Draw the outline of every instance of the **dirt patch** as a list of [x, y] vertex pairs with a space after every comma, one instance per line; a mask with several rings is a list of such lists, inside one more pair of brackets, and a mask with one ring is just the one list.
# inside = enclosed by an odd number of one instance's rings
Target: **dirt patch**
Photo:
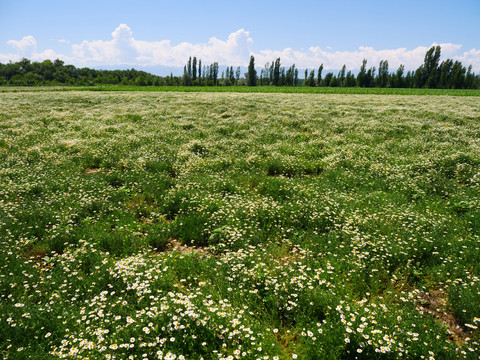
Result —
[[417, 310], [427, 313], [432, 314], [438, 321], [447, 326], [447, 331], [451, 334], [451, 338], [459, 347], [465, 344], [466, 340], [469, 336], [463, 327], [458, 323], [453, 315], [447, 311], [447, 296], [443, 288], [438, 290], [431, 290], [427, 293], [423, 292], [418, 295], [419, 303], [417, 306]]
[[185, 245], [181, 243], [176, 239], [169, 239], [167, 247], [166, 252], [171, 251], [176, 251], [189, 254], [193, 253], [205, 256], [209, 256], [212, 255], [209, 251], [209, 250], [203, 247], [189, 246]]
[[86, 168], [84, 172], [85, 175], [92, 175], [97, 174], [101, 172], [101, 169], [97, 168]]

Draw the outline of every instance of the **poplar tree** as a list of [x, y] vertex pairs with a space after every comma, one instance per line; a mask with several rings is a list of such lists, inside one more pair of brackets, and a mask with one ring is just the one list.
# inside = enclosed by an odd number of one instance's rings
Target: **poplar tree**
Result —
[[229, 79], [232, 86], [235, 82], [235, 77], [233, 67], [232, 65], [230, 68], [230, 75]]
[[192, 80], [195, 81], [197, 77], [197, 58], [195, 57], [193, 57], [192, 66]]
[[467, 72], [465, 76], [464, 88], [471, 89], [475, 88], [474, 87], [475, 77], [472, 71], [472, 65], [469, 65]]
[[201, 59], [199, 59], [198, 62], [198, 76], [200, 85], [201, 85], [202, 77], [202, 66]]
[[322, 63], [319, 68], [318, 70], [317, 79], [317, 86], [321, 86], [322, 76], [323, 67], [323, 63]]
[[432, 46], [427, 52], [424, 59], [425, 82], [425, 87], [430, 88], [436, 88], [437, 86], [439, 71], [439, 63], [441, 52], [441, 46]]
[[277, 58], [275, 61], [274, 65], [273, 76], [273, 85], [278, 86], [280, 81], [280, 58]]
[[344, 85], [346, 70], [346, 65], [344, 64], [338, 75], [338, 80], [339, 86], [343, 86]]
[[184, 66], [183, 79], [183, 84], [184, 86], [188, 86], [188, 75], [187, 68], [188, 67]]
[[360, 70], [357, 76], [357, 85], [360, 87], [365, 87], [366, 83], [366, 78], [367, 74], [366, 69], [367, 60], [363, 58], [362, 65], [360, 68]]
[[212, 75], [213, 85], [217, 85], [218, 73], [219, 69], [218, 64], [218, 62], [214, 62], [211, 66], [211, 71]]
[[309, 86], [314, 87], [315, 85], [315, 70], [311, 70], [308, 80], [308, 84]]
[[265, 65], [264, 69], [262, 69], [263, 76], [263, 80], [261, 83], [261, 85], [269, 85], [270, 73], [270, 64], [268, 61]]
[[238, 66], [236, 70], [235, 76], [236, 80], [236, 86], [238, 83], [240, 78], [241, 70], [240, 66]]
[[273, 60], [270, 66], [269, 73], [269, 78], [270, 84], [273, 84], [274, 78], [274, 63]]
[[404, 73], [404, 66], [402, 63], [397, 70], [397, 71], [394, 77], [395, 81], [394, 82], [394, 87], [398, 88], [402, 88], [405, 86], [404, 81], [403, 75]]
[[255, 60], [253, 55], [251, 55], [249, 64], [248, 68], [247, 77], [247, 85], [250, 86], [256, 86], [257, 84], [257, 74], [255, 68]]
[[386, 60], [381, 60], [379, 66], [378, 72], [377, 85], [380, 87], [387, 87], [388, 81], [388, 61]]

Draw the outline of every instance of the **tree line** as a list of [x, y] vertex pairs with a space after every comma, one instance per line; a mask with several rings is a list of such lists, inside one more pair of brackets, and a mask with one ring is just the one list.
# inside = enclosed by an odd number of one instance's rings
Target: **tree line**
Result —
[[471, 64], [467, 69], [459, 60], [446, 59], [440, 62], [441, 46], [432, 46], [425, 55], [424, 63], [415, 70], [406, 72], [403, 64], [394, 71], [390, 72], [388, 60], [379, 61], [378, 70], [375, 66], [367, 68], [367, 59], [363, 60], [359, 71], [356, 75], [344, 65], [336, 74], [329, 72], [325, 73], [323, 64], [314, 69], [305, 69], [303, 79], [299, 78], [299, 70], [294, 64], [287, 68], [281, 65], [280, 57], [266, 65], [258, 72], [256, 68], [254, 56], [251, 56], [247, 72], [242, 75], [240, 67], [227, 66], [220, 74], [218, 62], [207, 65], [195, 57], [190, 57], [184, 67], [182, 76], [169, 75], [164, 77], [133, 69], [127, 70], [98, 70], [87, 68], [77, 68], [72, 65], [65, 65], [62, 60], [46, 60], [42, 62], [32, 62], [25, 58], [17, 62], [0, 63], [0, 85], [29, 86], [52, 85], [78, 85], [82, 86], [103, 85], [174, 86], [237, 86], [241, 85], [256, 86], [293, 86], [356, 87], [425, 88], [461, 89], [480, 89], [480, 76], [473, 73]]
[[179, 80], [168, 77], [164, 78], [150, 74], [146, 72], [133, 69], [127, 70], [97, 70], [89, 68], [77, 68], [72, 65], [65, 65], [63, 61], [58, 59], [54, 61], [48, 60], [41, 62], [33, 62], [24, 58], [18, 62], [3, 64], [0, 63], [0, 85], [29, 86], [54, 85], [75, 85], [88, 86], [104, 84], [139, 85], [143, 86], [148, 85], [180, 85]]
[[323, 69], [324, 67], [322, 63], [318, 69], [304, 69], [304, 80], [298, 80], [298, 70], [293, 64], [288, 70], [280, 66], [280, 57], [271, 63], [267, 63], [258, 77], [255, 68], [254, 59], [251, 55], [247, 79], [248, 85], [253, 86], [257, 85], [292, 86], [301, 85], [305, 86], [342, 87], [351, 87], [414, 88], [468, 89], [480, 89], [480, 75], [475, 75], [472, 70], [472, 66], [465, 68], [459, 60], [446, 59], [440, 63], [441, 46], [432, 46], [425, 55], [424, 62], [417, 70], [405, 72], [405, 66], [401, 64], [395, 72], [390, 72], [388, 60], [381, 60], [377, 70], [375, 66], [367, 69], [367, 60], [364, 59], [357, 75], [347, 70], [345, 64], [337, 74], [330, 72], [324, 74]]
[[244, 85], [244, 82], [240, 80], [241, 73], [241, 69], [239, 66], [234, 70], [233, 66], [227, 67], [220, 75], [218, 62], [215, 62], [209, 65], [202, 65], [202, 60], [195, 57], [189, 57], [189, 59], [183, 70], [182, 85], [187, 86], [216, 86], [220, 85], [225, 86]]

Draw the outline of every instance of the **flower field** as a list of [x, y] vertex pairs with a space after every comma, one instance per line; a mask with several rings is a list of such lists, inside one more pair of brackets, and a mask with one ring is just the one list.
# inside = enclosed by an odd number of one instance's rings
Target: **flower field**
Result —
[[13, 359], [479, 359], [480, 352], [480, 98], [476, 96], [449, 96], [166, 92], [8, 91], [0, 93], [0, 358]]

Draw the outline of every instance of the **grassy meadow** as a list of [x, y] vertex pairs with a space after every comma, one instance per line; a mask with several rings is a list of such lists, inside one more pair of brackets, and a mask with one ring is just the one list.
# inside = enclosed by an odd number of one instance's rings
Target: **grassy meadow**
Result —
[[0, 93], [5, 92], [29, 92], [62, 91], [119, 91], [123, 92], [127, 91], [156, 92], [198, 92], [202, 93], [206, 92], [211, 93], [276, 93], [299, 94], [340, 94], [383, 95], [408, 95], [461, 96], [480, 96], [480, 89], [440, 89], [418, 88], [387, 88], [365, 87], [321, 87], [299, 86], [211, 86], [145, 86], [121, 85], [70, 86], [62, 85], [56, 86], [52, 85], [50, 86], [0, 86]]
[[479, 359], [480, 345], [480, 98], [476, 96], [433, 96], [357, 94], [70, 91], [4, 92], [0, 95], [0, 357], [6, 359], [383, 359]]

